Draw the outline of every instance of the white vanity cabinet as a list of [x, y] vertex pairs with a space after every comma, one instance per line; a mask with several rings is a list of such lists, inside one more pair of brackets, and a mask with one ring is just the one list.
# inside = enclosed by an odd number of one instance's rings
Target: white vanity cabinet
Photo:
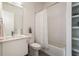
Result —
[[23, 56], [27, 54], [28, 54], [28, 39], [30, 39], [30, 37], [28, 36], [24, 37], [23, 39], [23, 37], [17, 38], [15, 38], [3, 40], [1, 41], [0, 39], [0, 55], [3, 56]]
[[2, 49], [3, 53], [1, 53], [5, 56], [8, 56], [6, 55], [11, 56], [22, 56], [28, 53], [28, 46], [26, 40], [27, 39], [22, 39], [20, 40], [10, 41], [2, 43], [3, 48], [2, 46], [3, 50]]

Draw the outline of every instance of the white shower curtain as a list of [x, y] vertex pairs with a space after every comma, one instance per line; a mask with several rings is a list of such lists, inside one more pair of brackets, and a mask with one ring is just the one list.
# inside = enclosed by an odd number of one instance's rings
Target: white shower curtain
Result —
[[43, 48], [47, 48], [48, 46], [48, 35], [47, 22], [47, 10], [45, 10], [47, 9], [43, 10], [37, 13], [36, 14], [35, 26], [35, 30], [36, 36], [35, 34], [36, 38], [36, 42], [40, 44], [42, 47]]

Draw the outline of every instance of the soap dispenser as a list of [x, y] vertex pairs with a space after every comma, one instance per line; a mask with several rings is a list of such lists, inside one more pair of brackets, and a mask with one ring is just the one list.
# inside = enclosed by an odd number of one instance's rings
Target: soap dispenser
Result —
[[30, 26], [29, 31], [29, 33], [32, 33], [32, 30]]

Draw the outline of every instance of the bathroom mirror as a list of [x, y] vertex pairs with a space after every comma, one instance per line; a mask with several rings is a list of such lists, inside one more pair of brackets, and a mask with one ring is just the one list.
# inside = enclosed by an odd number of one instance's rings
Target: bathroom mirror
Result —
[[3, 27], [4, 31], [4, 36], [10, 36], [17, 35], [21, 35], [22, 33], [22, 26], [23, 22], [22, 24], [23, 20], [23, 8], [12, 4], [7, 2], [3, 2], [2, 5], [3, 9], [2, 10], [2, 17], [3, 23], [4, 29]]

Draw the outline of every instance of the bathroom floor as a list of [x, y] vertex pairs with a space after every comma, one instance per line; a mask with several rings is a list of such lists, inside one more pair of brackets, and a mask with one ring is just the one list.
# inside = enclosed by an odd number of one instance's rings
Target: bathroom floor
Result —
[[[42, 51], [39, 51], [39, 56], [49, 56], [49, 55]], [[29, 54], [25, 56], [31, 56]]]
[[42, 51], [39, 51], [39, 56], [49, 56], [49, 55]]

